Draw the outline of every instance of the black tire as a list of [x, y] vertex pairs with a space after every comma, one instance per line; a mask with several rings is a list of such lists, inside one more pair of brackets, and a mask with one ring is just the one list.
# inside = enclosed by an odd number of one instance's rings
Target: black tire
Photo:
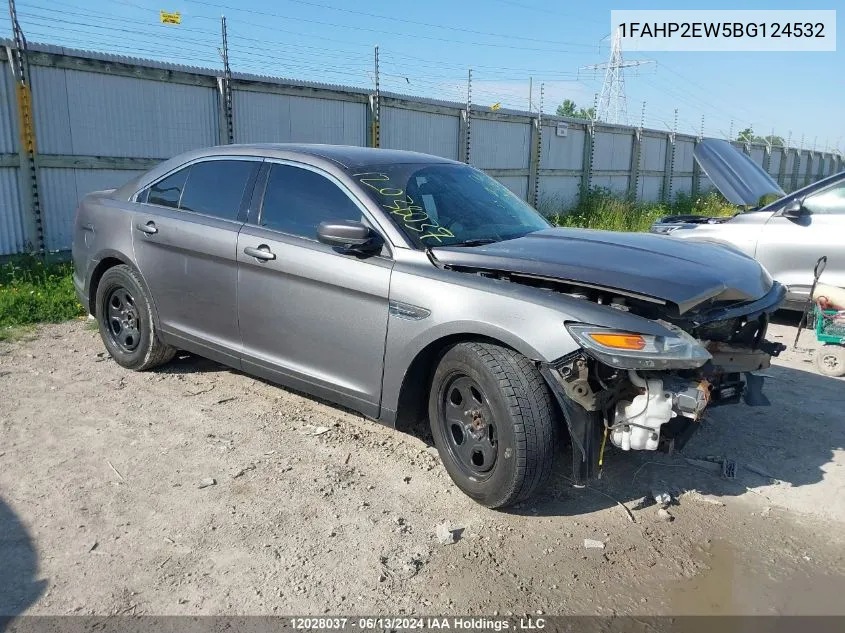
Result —
[[434, 440], [444, 465], [452, 480], [464, 493], [486, 507], [501, 508], [529, 498], [546, 482], [551, 472], [556, 446], [557, 421], [551, 394], [539, 371], [529, 359], [508, 348], [489, 343], [467, 342], [455, 345], [442, 356], [433, 376], [429, 400], [429, 419]]
[[176, 350], [160, 340], [153, 317], [151, 301], [137, 272], [127, 265], [119, 265], [107, 270], [100, 280], [96, 293], [96, 313], [101, 336], [109, 353], [120, 366], [137, 371], [145, 371], [165, 363], [172, 359]]

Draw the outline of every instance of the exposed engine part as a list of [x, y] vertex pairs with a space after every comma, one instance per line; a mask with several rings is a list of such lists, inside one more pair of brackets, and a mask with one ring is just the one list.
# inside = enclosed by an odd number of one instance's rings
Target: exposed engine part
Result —
[[664, 392], [671, 395], [674, 410], [684, 417], [694, 420], [698, 420], [709, 403], [710, 395], [710, 385], [705, 381], [694, 383], [681, 378], [673, 377], [664, 377], [663, 382]]
[[644, 379], [635, 371], [631, 370], [628, 374], [631, 383], [644, 392], [629, 400], [621, 400], [617, 402], [614, 411], [613, 423], [609, 426], [611, 443], [623, 450], [655, 450], [659, 447], [661, 426], [678, 416], [697, 421], [708, 404], [710, 396], [710, 385], [705, 381], [693, 381], [675, 377], [663, 377]]
[[597, 397], [589, 383], [589, 368], [587, 359], [578, 355], [571, 363], [556, 368], [556, 378], [568, 397], [579, 404], [587, 411], [595, 411], [599, 408]]

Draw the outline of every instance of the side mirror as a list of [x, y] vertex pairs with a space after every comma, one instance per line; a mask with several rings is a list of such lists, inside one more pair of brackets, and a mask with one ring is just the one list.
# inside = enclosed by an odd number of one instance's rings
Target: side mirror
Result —
[[351, 252], [372, 252], [380, 249], [383, 242], [382, 237], [361, 222], [347, 220], [323, 221], [318, 227], [317, 238], [319, 242]]
[[790, 202], [781, 210], [780, 215], [790, 219], [797, 219], [801, 217], [806, 213], [801, 200], [795, 199]]

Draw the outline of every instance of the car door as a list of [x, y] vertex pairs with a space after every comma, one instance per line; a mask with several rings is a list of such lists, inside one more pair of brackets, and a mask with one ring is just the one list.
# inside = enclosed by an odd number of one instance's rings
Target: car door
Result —
[[247, 203], [262, 159], [211, 157], [183, 167], [154, 183], [139, 194], [137, 209], [133, 219], [133, 240], [137, 264], [156, 305], [161, 329], [169, 343], [231, 365], [238, 366], [241, 346], [237, 320], [237, 234], [245, 219]]
[[384, 350], [388, 318], [388, 294], [393, 261], [386, 246], [382, 253], [366, 257], [343, 253], [316, 240], [317, 228], [321, 221], [342, 219], [368, 222], [364, 206], [339, 180], [313, 167], [291, 162], [266, 162], [262, 197], [255, 210], [256, 219], [242, 228], [238, 241], [238, 317], [243, 345], [243, 370], [340, 403], [376, 418], [379, 411]]
[[763, 228], [757, 246], [755, 257], [769, 270], [773, 277], [788, 287], [791, 300], [806, 298], [812, 284], [814, 267], [819, 257], [826, 255], [829, 261], [822, 280], [827, 284], [845, 287], [845, 180], [841, 180], [825, 188], [807, 195], [803, 200], [803, 212], [798, 218], [788, 218], [777, 213], [773, 215]]

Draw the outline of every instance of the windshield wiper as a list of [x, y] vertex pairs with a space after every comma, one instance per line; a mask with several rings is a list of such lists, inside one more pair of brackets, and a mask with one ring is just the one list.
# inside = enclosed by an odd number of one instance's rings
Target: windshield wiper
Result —
[[484, 245], [494, 243], [500, 240], [489, 238], [483, 238], [479, 239], [475, 239], [469, 240], [446, 245], [452, 247], [471, 247]]

